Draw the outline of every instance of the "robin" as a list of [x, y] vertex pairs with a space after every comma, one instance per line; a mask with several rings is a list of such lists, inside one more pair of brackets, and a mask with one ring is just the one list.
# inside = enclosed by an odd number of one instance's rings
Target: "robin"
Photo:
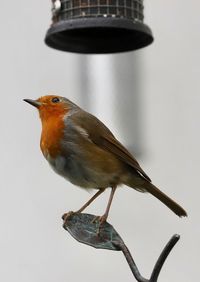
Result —
[[[98, 190], [94, 196], [80, 208], [77, 212], [81, 212], [102, 193], [106, 188], [111, 187], [111, 191], [108, 203], [104, 214], [99, 219], [100, 223], [105, 222], [108, 216], [113, 197], [117, 187], [122, 184], [124, 184], [141, 192], [147, 192], [154, 196], [180, 217], [188, 215], [182, 207], [152, 184], [151, 180], [128, 150], [116, 139], [112, 133], [101, 121], [91, 114], [85, 111], [75, 104], [66, 98], [53, 95], [47, 95], [36, 100], [26, 99], [23, 100], [32, 105], [38, 109], [42, 125], [42, 130], [40, 144], [41, 150], [44, 156], [54, 171], [75, 185], [87, 189], [96, 189]], [[63, 218], [67, 218], [68, 214], [67, 212]]]

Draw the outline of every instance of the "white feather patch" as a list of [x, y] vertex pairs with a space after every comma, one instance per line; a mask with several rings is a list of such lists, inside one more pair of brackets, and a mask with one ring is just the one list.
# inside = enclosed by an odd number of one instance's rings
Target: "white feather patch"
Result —
[[76, 125], [75, 127], [78, 132], [84, 137], [88, 139], [88, 141], [92, 142], [90, 138], [89, 139], [89, 135], [85, 129], [80, 126], [78, 126]]

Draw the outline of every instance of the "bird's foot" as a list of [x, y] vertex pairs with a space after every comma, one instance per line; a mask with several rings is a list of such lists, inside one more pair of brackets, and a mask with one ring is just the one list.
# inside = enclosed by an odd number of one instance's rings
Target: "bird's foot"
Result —
[[69, 212], [63, 214], [62, 218], [64, 223], [63, 224], [64, 226], [65, 224], [70, 217], [74, 214], [78, 212], [69, 211]]
[[100, 216], [96, 216], [91, 222], [91, 223], [95, 223], [98, 224], [97, 231], [97, 235], [99, 235], [101, 230], [102, 227], [103, 229], [103, 226], [107, 219], [107, 215], [103, 214], [105, 215]]
[[100, 227], [103, 223], [105, 223], [107, 219], [107, 215], [103, 214], [105, 215], [93, 217], [95, 218], [90, 222], [93, 223], [98, 223]]

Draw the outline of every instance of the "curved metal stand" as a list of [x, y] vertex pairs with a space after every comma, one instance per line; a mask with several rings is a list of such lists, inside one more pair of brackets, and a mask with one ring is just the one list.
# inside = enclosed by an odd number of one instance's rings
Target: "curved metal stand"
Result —
[[63, 225], [64, 229], [66, 230], [78, 241], [96, 248], [112, 250], [118, 251], [122, 251], [126, 259], [135, 278], [139, 282], [157, 282], [162, 267], [164, 263], [170, 252], [180, 238], [180, 236], [176, 234], [172, 236], [160, 255], [155, 265], [151, 275], [151, 279], [145, 279], [140, 273], [132, 257], [130, 252], [120, 236], [113, 227], [113, 226], [106, 222], [99, 227], [98, 221], [94, 221], [96, 217], [95, 215], [80, 213], [76, 213], [69, 216]]

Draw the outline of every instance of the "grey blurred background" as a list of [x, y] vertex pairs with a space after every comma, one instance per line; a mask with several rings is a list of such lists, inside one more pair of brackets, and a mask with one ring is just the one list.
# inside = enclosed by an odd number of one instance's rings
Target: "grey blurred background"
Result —
[[[67, 97], [99, 117], [137, 157], [141, 165], [156, 185], [186, 208], [189, 215], [188, 219], [179, 219], [154, 198], [123, 187], [116, 193], [109, 220], [114, 225], [129, 247], [143, 275], [148, 277], [161, 250], [170, 237], [175, 233], [181, 234], [181, 239], [169, 257], [161, 273], [159, 281], [166, 282], [173, 281], [179, 282], [198, 281], [199, 273], [200, 234], [199, 213], [200, 190], [199, 185], [199, 151], [200, 135], [199, 131], [200, 105], [199, 87], [200, 67], [200, 2], [193, 0], [145, 1], [145, 22], [152, 28], [155, 38], [153, 45], [138, 52], [114, 55], [84, 56], [52, 50], [44, 45], [43, 41], [45, 33], [50, 23], [50, 1], [2, 1], [0, 13], [1, 49], [0, 55], [1, 81], [0, 86], [1, 108], [0, 113], [1, 137], [0, 240], [0, 280], [6, 282], [17, 281], [21, 282], [108, 281], [135, 281], [121, 252], [101, 251], [79, 244], [63, 230], [61, 216], [66, 211], [76, 209], [92, 195], [66, 182], [51, 170], [39, 150], [39, 143], [41, 127], [37, 112], [22, 101], [23, 98], [35, 98], [48, 93], [56, 93]], [[102, 214], [109, 195], [107, 191], [104, 195], [88, 208], [89, 213]]]

